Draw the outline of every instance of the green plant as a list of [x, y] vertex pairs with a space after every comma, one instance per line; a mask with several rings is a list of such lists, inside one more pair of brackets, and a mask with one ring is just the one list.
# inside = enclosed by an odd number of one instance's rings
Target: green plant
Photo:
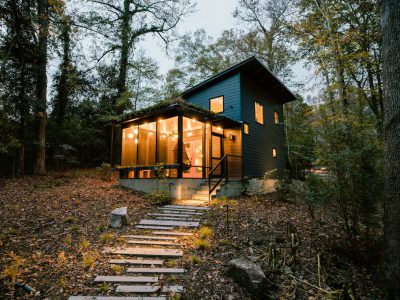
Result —
[[195, 242], [196, 247], [200, 250], [209, 250], [211, 247], [211, 243], [206, 240], [205, 240], [200, 239]]
[[116, 240], [116, 238], [114, 234], [113, 233], [105, 232], [107, 233], [103, 233], [100, 237], [101, 242], [105, 244], [111, 243], [112, 242]]
[[86, 253], [82, 253], [82, 262], [83, 266], [87, 269], [92, 269], [94, 266], [97, 260], [97, 254], [94, 252], [88, 252]]
[[11, 282], [15, 282], [16, 278], [22, 273], [22, 268], [24, 261], [21, 257], [16, 255], [12, 252], [8, 255], [11, 259], [11, 264], [5, 267], [1, 274], [2, 276], [0, 277], [8, 278]]
[[204, 239], [209, 238], [213, 235], [213, 231], [212, 228], [204, 226], [200, 228], [199, 233], [200, 238]]
[[201, 264], [202, 263], [202, 259], [198, 256], [192, 256], [191, 259], [192, 264], [197, 265]]
[[108, 163], [103, 162], [100, 166], [96, 168], [97, 173], [97, 177], [102, 180], [107, 181], [111, 181], [112, 177], [111, 179], [112, 170], [111, 165]]
[[109, 288], [109, 285], [105, 283], [102, 283], [99, 287], [99, 292], [103, 294], [108, 292]]
[[122, 274], [124, 269], [121, 265], [113, 265], [112, 269], [113, 269], [116, 274]]
[[166, 279], [168, 283], [175, 283], [177, 281], [177, 277], [173, 275], [170, 276], [166, 278], [168, 279]]
[[65, 289], [68, 285], [68, 278], [67, 280], [66, 276], [62, 276], [59, 280], [59, 285], [60, 287]]
[[169, 196], [165, 193], [153, 193], [148, 195], [153, 204], [158, 205], [166, 205], [171, 204], [171, 200]]
[[175, 267], [177, 265], [177, 261], [175, 260], [168, 260], [166, 263], [167, 266], [170, 267]]
[[90, 245], [90, 242], [87, 240], [83, 238], [83, 239], [80, 240], [80, 246], [82, 250], [83, 250], [87, 249]]
[[275, 187], [279, 200], [283, 201], [287, 201], [290, 189], [291, 180], [289, 175], [289, 171], [285, 170], [284, 173], [275, 184]]

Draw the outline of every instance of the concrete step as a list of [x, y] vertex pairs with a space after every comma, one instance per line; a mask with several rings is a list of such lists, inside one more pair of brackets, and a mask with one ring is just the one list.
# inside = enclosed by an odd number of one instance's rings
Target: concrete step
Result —
[[165, 296], [151, 297], [138, 297], [130, 296], [126, 297], [112, 296], [71, 296], [67, 299], [70, 300], [167, 300], [167, 297]]
[[181, 268], [128, 268], [127, 273], [152, 273], [169, 274], [173, 274], [171, 273], [178, 274], [183, 274], [185, 271], [185, 269]]
[[161, 287], [161, 286], [135, 285], [118, 285], [116, 289], [117, 294], [118, 293], [153, 293], [160, 292], [160, 291], [164, 293], [182, 293], [184, 290], [183, 286], [165, 286]]
[[104, 253], [111, 254], [126, 255], [147, 256], [155, 256], [176, 257], [180, 257], [183, 255], [183, 251], [176, 249], [153, 248], [105, 248]]
[[131, 240], [127, 241], [128, 244], [145, 245], [151, 245], [158, 246], [156, 245], [169, 246], [183, 246], [183, 244], [171, 242], [163, 241], [154, 241], [136, 240]]
[[191, 236], [194, 234], [190, 232], [173, 232], [169, 231], [163, 232], [157, 231], [153, 231], [152, 234], [159, 235], [180, 236]]
[[94, 280], [94, 282], [112, 282], [123, 283], [121, 282], [128, 283], [154, 283], [158, 282], [158, 277], [153, 277], [133, 276], [97, 276]]
[[138, 229], [157, 230], [173, 230], [173, 227], [169, 226], [158, 226], [142, 225], [138, 225], [134, 227]]
[[[202, 194], [193, 194], [192, 196], [192, 200], [209, 200], [209, 196], [205, 194], [204, 195]], [[215, 195], [211, 195], [211, 199], [215, 197]]]
[[153, 240], [168, 240], [173, 241], [177, 239], [173, 237], [164, 237], [148, 235], [126, 235], [122, 237], [127, 239], [131, 238], [136, 239]]
[[112, 259], [108, 261], [110, 264], [114, 264], [133, 265], [163, 265], [164, 261], [162, 260], [152, 260], [134, 259]]
[[191, 222], [177, 221], [173, 221], [155, 220], [141, 220], [139, 224], [139, 225], [143, 225], [162, 226], [168, 226], [187, 227], [199, 227], [199, 222]]
[[203, 213], [199, 212], [190, 212], [178, 210], [163, 210], [164, 213], [172, 214], [176, 214], [193, 215], [203, 215]]
[[211, 209], [208, 207], [188, 206], [190, 205], [168, 205], [164, 206], [164, 208], [181, 209], [188, 209], [204, 211], [209, 210]]

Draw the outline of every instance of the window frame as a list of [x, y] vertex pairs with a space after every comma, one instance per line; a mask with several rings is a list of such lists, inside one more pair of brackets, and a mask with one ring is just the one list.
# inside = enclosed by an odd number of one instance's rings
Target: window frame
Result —
[[[243, 122], [243, 133], [246, 135], [250, 135], [250, 131], [249, 124], [247, 122]], [[247, 125], [247, 134], [245, 129], [246, 128]]]
[[[254, 118], [256, 123], [262, 125], [266, 124], [265, 123], [264, 109], [264, 105], [260, 102], [256, 100], [254, 100], [254, 110], [255, 108], [254, 113]], [[257, 121], [257, 104], [262, 107], [262, 122]]]
[[274, 111], [274, 124], [279, 125], [280, 123], [280, 115], [279, 111], [275, 110]]
[[[218, 96], [214, 96], [216, 97], [209, 98], [209, 111], [210, 111], [217, 114], [223, 113], [225, 110], [225, 102], [224, 95], [220, 95]], [[211, 110], [211, 101], [215, 99], [221, 98], [222, 96], [222, 111], [218, 112], [215, 112]]]

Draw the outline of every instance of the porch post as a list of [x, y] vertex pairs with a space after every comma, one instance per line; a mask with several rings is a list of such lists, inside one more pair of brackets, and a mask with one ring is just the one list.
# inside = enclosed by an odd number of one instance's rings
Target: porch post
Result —
[[182, 114], [179, 114], [178, 117], [178, 150], [177, 157], [179, 166], [178, 169], [177, 175], [178, 178], [182, 178], [183, 176], [183, 118]]

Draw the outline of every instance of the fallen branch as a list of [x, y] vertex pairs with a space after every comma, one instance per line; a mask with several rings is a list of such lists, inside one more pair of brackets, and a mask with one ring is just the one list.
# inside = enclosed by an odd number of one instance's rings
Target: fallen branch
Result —
[[341, 290], [331, 291], [325, 290], [319, 287], [308, 282], [302, 280], [290, 274], [288, 274], [288, 275], [296, 280], [313, 288], [326, 294], [337, 294], [341, 292], [343, 291]]

